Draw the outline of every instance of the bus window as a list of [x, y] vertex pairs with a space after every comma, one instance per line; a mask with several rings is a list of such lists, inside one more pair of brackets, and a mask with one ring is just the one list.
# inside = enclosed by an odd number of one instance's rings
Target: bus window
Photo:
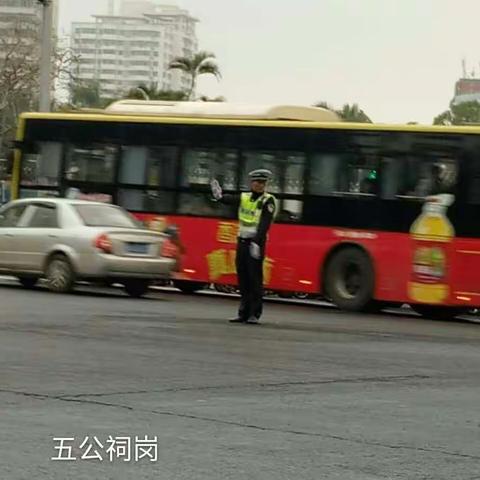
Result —
[[284, 171], [283, 186], [282, 193], [303, 195], [304, 191], [304, 179], [305, 161], [305, 157], [303, 156], [288, 155], [285, 160], [286, 163]]
[[[284, 185], [282, 193], [296, 195], [303, 195], [304, 191], [304, 181], [305, 157], [301, 156], [287, 156], [286, 163], [286, 167], [284, 171], [283, 185]], [[303, 210], [303, 200], [289, 199], [282, 199], [281, 209], [277, 218], [278, 221], [289, 223], [297, 223], [301, 221]]]
[[172, 213], [174, 209], [174, 192], [165, 192], [154, 190], [124, 189], [120, 189], [118, 193], [118, 203], [124, 208], [131, 211], [136, 212], [168, 213]]
[[24, 186], [57, 186], [59, 182], [59, 175], [62, 153], [62, 144], [57, 142], [37, 142], [31, 147], [24, 152], [22, 160], [21, 183]]
[[281, 222], [296, 223], [301, 220], [303, 209], [303, 201], [289, 198], [282, 198], [283, 195], [298, 195], [300, 196], [304, 194], [304, 175], [306, 159], [304, 153], [279, 151], [281, 152], [244, 152], [245, 161], [243, 167], [241, 181], [241, 189], [247, 192], [250, 188], [248, 173], [253, 170], [260, 168], [265, 168], [271, 171], [273, 175], [271, 179], [268, 183], [268, 191], [277, 196], [277, 202], [278, 214], [275, 221]]
[[377, 191], [378, 169], [377, 158], [373, 155], [362, 155], [357, 158], [353, 156], [349, 160], [346, 166], [346, 173], [347, 183], [345, 191], [349, 193], [365, 194], [370, 195], [375, 195]]
[[419, 189], [418, 193], [422, 196], [434, 195], [444, 193], [452, 193], [457, 181], [457, 160], [450, 158], [438, 158], [430, 160], [422, 165], [421, 176], [422, 174], [421, 180], [418, 185]]
[[268, 183], [268, 190], [272, 193], [280, 193], [281, 189], [282, 166], [283, 158], [280, 154], [261, 152], [246, 152], [244, 155], [245, 161], [241, 179], [241, 190], [248, 191], [250, 188], [250, 184], [248, 174], [250, 171], [261, 168], [270, 170], [273, 174], [271, 179]]
[[212, 217], [231, 218], [235, 217], [234, 207], [230, 205], [226, 205], [221, 203], [212, 201], [209, 194], [201, 192], [203, 193], [182, 193], [179, 195], [178, 208], [177, 213], [183, 215], [199, 216]]
[[330, 196], [344, 193], [348, 193], [372, 195], [376, 194], [378, 177], [378, 164], [376, 156], [372, 155], [322, 154], [317, 154], [313, 156], [312, 160], [309, 184], [311, 194], [315, 195]]
[[298, 223], [301, 221], [303, 210], [303, 201], [299, 200], [283, 199], [279, 207], [280, 209], [275, 219], [276, 221], [286, 223]]
[[466, 199], [468, 204], [480, 205], [480, 163], [474, 154], [472, 155], [470, 169], [468, 178], [467, 189], [467, 194]]
[[399, 190], [399, 182], [401, 182], [402, 168], [402, 164], [399, 160], [395, 158], [386, 157], [382, 159], [382, 170], [381, 197], [387, 200], [393, 200], [397, 197]]
[[224, 190], [237, 190], [237, 160], [238, 156], [236, 151], [229, 150], [197, 149], [188, 149], [183, 156], [182, 167], [182, 175], [181, 186], [193, 188], [198, 187], [202, 188], [209, 187], [210, 182], [214, 177], [219, 181]]
[[309, 180], [309, 189], [311, 194], [324, 196], [331, 195], [338, 190], [340, 171], [342, 162], [342, 158], [340, 155], [330, 154], [315, 154], [312, 158], [310, 175]]
[[123, 184], [153, 186], [157, 186], [167, 188], [171, 188], [175, 187], [176, 162], [178, 153], [178, 148], [174, 147], [157, 147], [153, 148], [132, 146], [123, 147], [122, 152], [119, 181]]
[[431, 195], [443, 193], [453, 193], [456, 187], [458, 172], [458, 163], [455, 158], [442, 156], [426, 158], [424, 157], [402, 156], [394, 158], [384, 158], [382, 165], [382, 197], [388, 199], [393, 199], [399, 197], [408, 197], [421, 199]]
[[67, 180], [72, 181], [94, 182], [101, 183], [113, 183], [114, 179], [115, 167], [117, 152], [117, 147], [106, 145], [91, 145], [87, 146], [75, 145], [69, 145], [67, 150], [65, 170], [65, 176]]

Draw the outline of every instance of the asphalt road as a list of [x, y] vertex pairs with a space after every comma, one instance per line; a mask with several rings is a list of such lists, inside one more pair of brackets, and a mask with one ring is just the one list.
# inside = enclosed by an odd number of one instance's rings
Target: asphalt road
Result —
[[[224, 319], [235, 313], [236, 300], [205, 295], [190, 296], [156, 291], [148, 299], [134, 300], [115, 290], [96, 292], [87, 288], [73, 295], [56, 295], [42, 290], [28, 291], [4, 281], [0, 286], [2, 313], [0, 320], [0, 479], [162, 479], [217, 480], [234, 479], [336, 479], [343, 480], [398, 479], [467, 480], [480, 479], [480, 324], [427, 321], [414, 316], [387, 314], [371, 316], [345, 314], [334, 309], [273, 303], [266, 304], [263, 326], [229, 325]], [[155, 446], [141, 451], [155, 457], [137, 459], [109, 458], [107, 439], [128, 438], [132, 448], [146, 437]], [[61, 443], [53, 438], [72, 438], [63, 444], [73, 450], [55, 450]], [[70, 455], [77, 460], [51, 460]], [[89, 460], [85, 456], [102, 457]]]

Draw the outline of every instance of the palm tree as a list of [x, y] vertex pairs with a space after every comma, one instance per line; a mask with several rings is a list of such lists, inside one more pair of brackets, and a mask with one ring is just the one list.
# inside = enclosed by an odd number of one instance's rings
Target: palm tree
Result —
[[323, 101], [317, 103], [313, 106], [324, 108], [333, 111], [338, 114], [343, 121], [347, 122], [368, 123], [372, 123], [372, 121], [363, 110], [359, 108], [358, 104], [344, 104], [341, 109], [336, 109], [328, 104], [327, 102]]
[[212, 60], [216, 56], [212, 53], [204, 51], [200, 51], [192, 57], [176, 57], [169, 65], [169, 69], [178, 69], [188, 74], [191, 80], [190, 87], [187, 93], [187, 98], [191, 99], [192, 95], [195, 90], [197, 79], [199, 75], [208, 74], [214, 75], [217, 79], [221, 78], [220, 70], [217, 64]]
[[126, 98], [133, 99], [157, 100], [178, 101], [183, 101], [187, 99], [187, 94], [182, 91], [164, 90], [158, 89], [158, 84], [154, 83], [148, 85], [141, 83], [137, 87], [133, 88], [126, 94]]
[[71, 104], [77, 107], [84, 108], [101, 108], [102, 104], [101, 91], [99, 81], [93, 81], [77, 82], [72, 82], [70, 86]]
[[371, 119], [367, 116], [365, 112], [356, 104], [350, 105], [346, 103], [338, 113], [344, 121], [349, 122], [368, 123], [372, 123]]
[[322, 108], [329, 110], [334, 111], [336, 110], [329, 104], [325, 101], [322, 101], [317, 103], [313, 106], [317, 107]]

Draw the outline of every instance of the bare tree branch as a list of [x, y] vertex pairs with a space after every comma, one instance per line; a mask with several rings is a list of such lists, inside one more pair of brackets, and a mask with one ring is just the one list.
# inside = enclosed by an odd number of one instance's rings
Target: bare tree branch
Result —
[[[39, 93], [40, 58], [39, 45], [39, 28], [35, 23], [19, 20], [8, 30], [3, 29], [0, 38], [0, 150], [5, 140], [5, 136], [13, 131], [17, 123], [18, 115], [23, 111], [35, 108], [38, 101]], [[67, 82], [72, 80], [72, 66], [78, 62], [78, 58], [70, 48], [61, 49], [55, 48], [52, 54], [52, 63], [51, 76], [52, 86], [58, 79], [63, 79]]]

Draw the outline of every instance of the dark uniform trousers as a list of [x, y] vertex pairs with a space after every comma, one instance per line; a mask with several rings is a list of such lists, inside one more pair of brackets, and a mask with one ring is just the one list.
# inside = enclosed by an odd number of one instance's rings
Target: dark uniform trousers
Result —
[[236, 262], [236, 267], [241, 298], [239, 310], [239, 317], [247, 321], [252, 315], [260, 319], [263, 309], [263, 265], [265, 249], [261, 247], [260, 258], [256, 259], [251, 256], [250, 251], [251, 240], [239, 238], [237, 243]]

